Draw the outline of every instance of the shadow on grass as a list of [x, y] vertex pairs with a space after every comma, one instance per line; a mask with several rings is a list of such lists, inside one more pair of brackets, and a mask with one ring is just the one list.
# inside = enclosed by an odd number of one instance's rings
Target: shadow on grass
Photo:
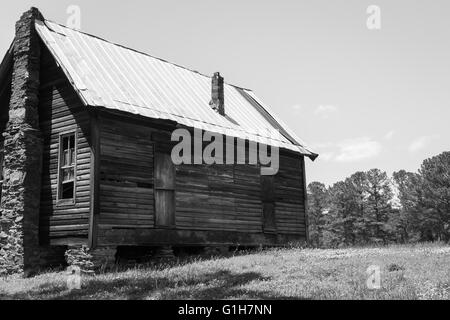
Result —
[[192, 279], [185, 281], [178, 281], [174, 279], [166, 278], [131, 277], [127, 277], [116, 279], [97, 279], [99, 278], [85, 279], [81, 290], [74, 290], [70, 291], [63, 285], [43, 284], [31, 292], [24, 292], [10, 296], [4, 296], [1, 298], [12, 299], [61, 299], [65, 300], [90, 299], [123, 299], [138, 300], [152, 298], [167, 300], [172, 299], [208, 300], [221, 299], [266, 299], [270, 300], [277, 299], [302, 299], [299, 297], [284, 296], [270, 292], [254, 290], [248, 290], [242, 287], [254, 281], [265, 281], [271, 279], [254, 272], [250, 272], [234, 274], [227, 270], [211, 273], [201, 274]]

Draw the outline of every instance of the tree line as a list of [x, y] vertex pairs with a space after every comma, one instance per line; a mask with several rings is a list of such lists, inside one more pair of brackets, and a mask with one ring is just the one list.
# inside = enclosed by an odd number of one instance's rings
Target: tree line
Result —
[[431, 158], [424, 160], [419, 170], [415, 173], [402, 170], [395, 172], [391, 178], [384, 172], [378, 169], [373, 169], [366, 172], [356, 172], [349, 177], [328, 187], [319, 182], [313, 182], [308, 185], [308, 225], [310, 244], [317, 247], [332, 247], [373, 244], [404, 243], [426, 241], [450, 241], [450, 152], [445, 152]]

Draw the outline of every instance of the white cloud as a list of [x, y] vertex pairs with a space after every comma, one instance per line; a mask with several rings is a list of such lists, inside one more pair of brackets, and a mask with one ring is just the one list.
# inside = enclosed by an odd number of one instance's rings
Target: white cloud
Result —
[[409, 146], [409, 151], [413, 153], [419, 151], [419, 150], [424, 148], [430, 143], [434, 140], [438, 139], [441, 137], [437, 134], [433, 134], [435, 135], [428, 135], [419, 137], [414, 140]]
[[374, 157], [381, 153], [382, 146], [379, 142], [367, 137], [359, 137], [361, 138], [348, 139], [337, 143], [327, 142], [314, 143], [310, 146], [319, 153], [319, 160], [327, 161], [348, 162], [354, 162]]
[[328, 161], [332, 160], [334, 158], [335, 154], [332, 152], [322, 152], [324, 153], [320, 153], [319, 160]]
[[380, 143], [371, 139], [366, 137], [361, 137], [363, 138], [359, 138], [342, 141], [342, 142], [338, 144], [339, 152], [335, 159], [336, 161], [343, 162], [352, 162], [370, 158], [377, 156], [381, 151], [382, 147]]
[[334, 113], [338, 111], [338, 107], [333, 105], [321, 105], [317, 107], [314, 112], [315, 115], [321, 116], [325, 118]]
[[319, 150], [322, 150], [331, 148], [335, 146], [335, 144], [331, 142], [313, 142], [311, 143], [310, 144], [311, 148]]
[[385, 134], [384, 138], [387, 140], [391, 140], [393, 137], [395, 133], [395, 132], [396, 131], [393, 130], [389, 131], [389, 132]]

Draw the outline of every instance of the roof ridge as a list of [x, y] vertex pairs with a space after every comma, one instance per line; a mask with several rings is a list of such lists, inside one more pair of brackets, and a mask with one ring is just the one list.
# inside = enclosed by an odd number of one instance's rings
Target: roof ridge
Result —
[[[110, 41], [104, 38], [79, 30], [75, 29], [49, 19], [44, 18], [44, 23], [49, 22], [70, 30], [81, 33], [83, 34], [97, 39], [119, 47], [147, 56], [172, 65], [186, 70], [197, 74], [210, 79], [213, 77], [198, 71], [173, 62], [171, 62], [165, 59], [157, 57], [148, 53], [114, 42]], [[250, 89], [229, 83], [225, 81], [224, 83], [233, 87], [240, 89], [250, 91], [254, 91]], [[46, 24], [48, 28], [52, 30], [53, 32], [58, 33], [50, 27]]]

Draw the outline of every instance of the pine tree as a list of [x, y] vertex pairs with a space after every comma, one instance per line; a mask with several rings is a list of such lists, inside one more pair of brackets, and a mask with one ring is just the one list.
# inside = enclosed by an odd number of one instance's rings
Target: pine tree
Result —
[[356, 236], [354, 232], [354, 222], [355, 216], [354, 211], [355, 205], [349, 185], [348, 180], [335, 183], [330, 189], [330, 204], [329, 220], [328, 227], [340, 240], [340, 244], [348, 245], [355, 244], [356, 240]]
[[318, 247], [322, 246], [323, 231], [325, 223], [324, 213], [325, 213], [328, 203], [328, 197], [327, 190], [326, 186], [322, 183], [318, 182], [313, 182], [308, 185], [308, 221], [310, 244], [313, 246]]
[[420, 239], [421, 223], [421, 209], [423, 201], [422, 198], [421, 186], [422, 184], [421, 177], [418, 173], [406, 172], [405, 170], [401, 170], [393, 173], [393, 179], [398, 192], [398, 196], [401, 206], [394, 218], [392, 223], [399, 234], [399, 240], [402, 242], [416, 241]]
[[424, 161], [419, 172], [422, 178], [422, 182], [421, 186], [423, 194], [422, 206], [425, 209], [423, 213], [427, 221], [427, 228], [429, 228], [428, 237], [434, 240], [442, 240], [446, 241], [450, 240], [450, 152], [445, 152], [437, 156], [431, 158]]
[[[450, 152], [445, 152], [437, 156], [425, 160], [418, 173], [413, 173], [402, 170], [394, 173], [392, 181], [386, 173], [378, 169], [373, 169], [366, 172], [358, 172], [328, 188], [323, 183], [313, 182], [308, 187], [309, 228], [311, 243], [315, 246], [336, 247], [342, 245], [350, 245], [372, 243], [404, 242], [441, 240], [450, 241]], [[400, 203], [393, 207], [394, 200]]]
[[367, 190], [368, 194], [367, 202], [368, 208], [368, 218], [367, 225], [369, 228], [373, 242], [382, 242], [386, 243], [389, 235], [389, 227], [388, 223], [392, 210], [390, 203], [393, 195], [390, 184], [390, 180], [385, 172], [378, 169], [371, 169], [366, 174], [368, 186]]
[[349, 198], [350, 206], [352, 206], [352, 213], [353, 217], [352, 224], [353, 231], [356, 243], [361, 244], [367, 243], [369, 240], [369, 233], [366, 226], [367, 224], [367, 204], [368, 192], [367, 190], [368, 186], [367, 177], [365, 172], [356, 172], [348, 178], [346, 180], [347, 187], [350, 194]]

